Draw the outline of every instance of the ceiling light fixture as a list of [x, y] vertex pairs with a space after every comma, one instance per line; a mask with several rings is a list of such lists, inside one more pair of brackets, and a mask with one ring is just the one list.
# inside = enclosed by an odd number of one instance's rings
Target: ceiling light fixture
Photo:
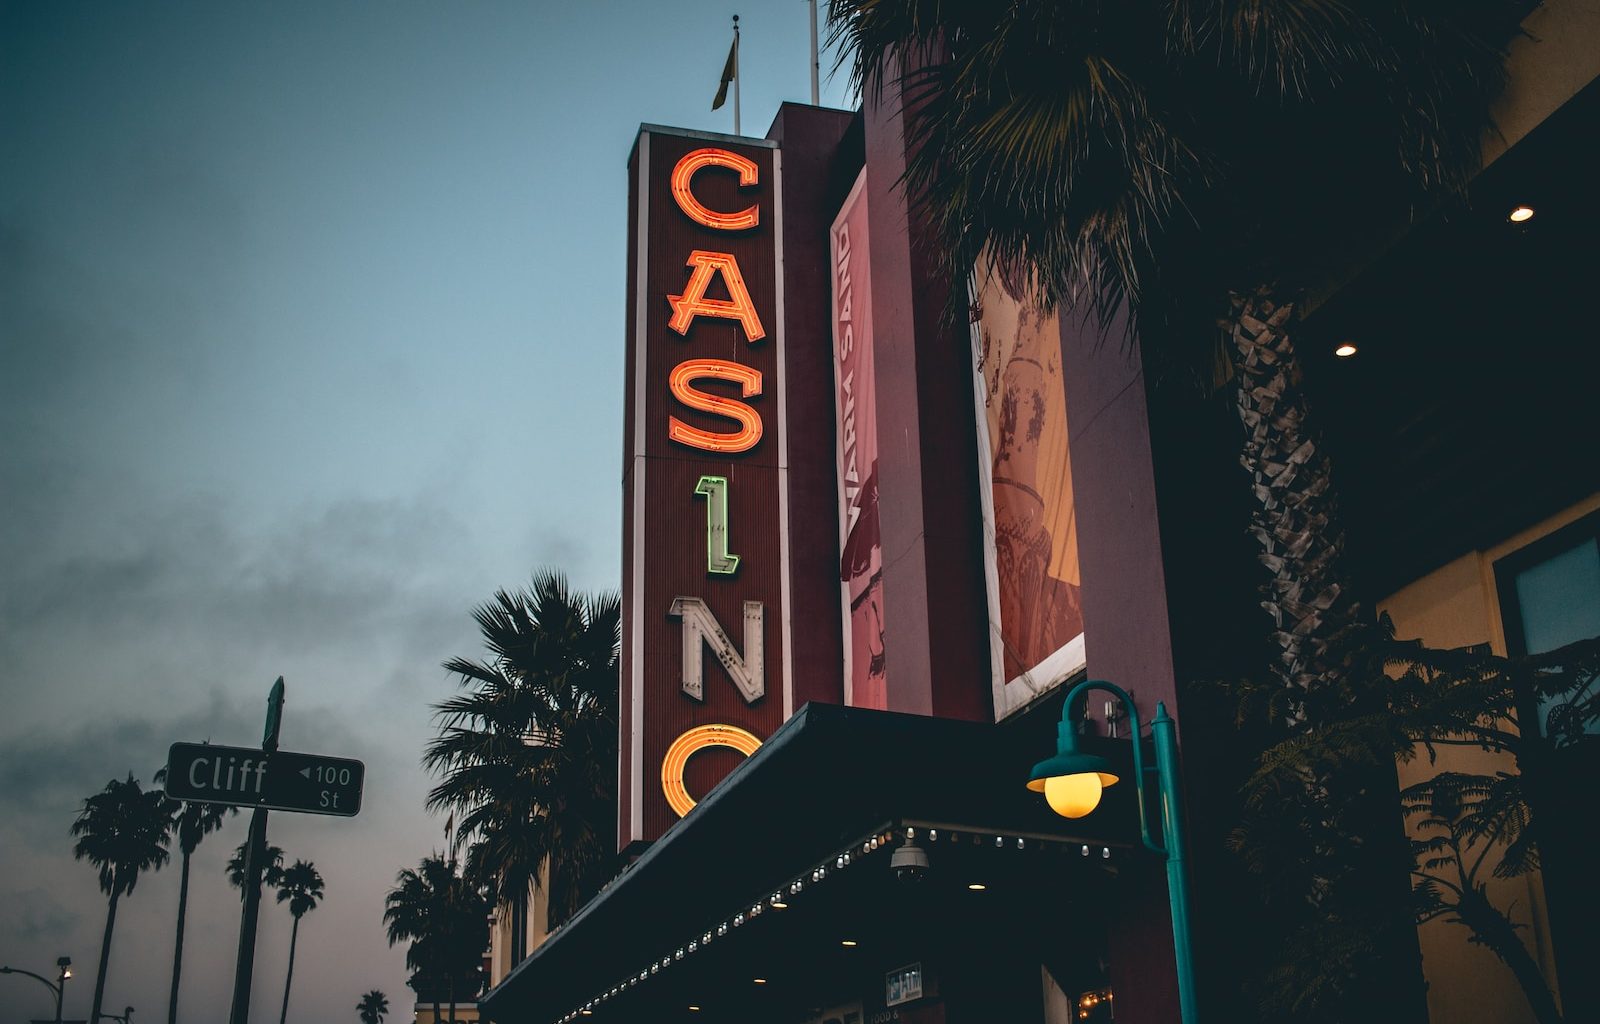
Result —
[[970, 891], [984, 891], [988, 887], [984, 884], [975, 882], [973, 883], [969, 883], [967, 887]]
[[858, 942], [855, 940], [846, 939], [841, 941], [841, 946], [853, 948], [857, 946]]
[[1512, 209], [1508, 216], [1508, 220], [1514, 223], [1523, 223], [1532, 219], [1535, 213], [1532, 207], [1525, 205], [1518, 205]]
[[1343, 358], [1347, 358], [1357, 354], [1358, 348], [1352, 343], [1347, 341], [1335, 347], [1334, 354], [1338, 357]]

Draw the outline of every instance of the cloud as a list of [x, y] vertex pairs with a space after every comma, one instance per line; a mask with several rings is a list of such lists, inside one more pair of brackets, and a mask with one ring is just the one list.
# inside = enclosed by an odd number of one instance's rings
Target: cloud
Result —
[[79, 924], [80, 915], [63, 904], [54, 894], [44, 888], [34, 887], [16, 891], [0, 907], [0, 929], [12, 935], [23, 944], [32, 945], [44, 938], [51, 937], [74, 928]]
[[[358, 757], [369, 764], [363, 810], [355, 820], [274, 813], [270, 834], [294, 856], [315, 860], [328, 882], [329, 904], [301, 929], [304, 968], [307, 1000], [318, 984], [316, 962], [334, 963], [404, 1001], [402, 950], [390, 950], [382, 940], [382, 901], [395, 873], [439, 844], [438, 828], [420, 809], [428, 783], [417, 762], [431, 729], [427, 703], [452, 689], [438, 663], [477, 646], [468, 610], [491, 589], [452, 575], [463, 551], [461, 523], [424, 494], [404, 501], [349, 497], [282, 513], [264, 525], [249, 523], [216, 498], [172, 498], [114, 511], [74, 501], [88, 483], [65, 470], [29, 497], [38, 514], [25, 522], [0, 521], [0, 547], [14, 559], [0, 587], [0, 662], [8, 715], [0, 721], [0, 903], [0, 956], [30, 963], [44, 950], [92, 964], [105, 911], [90, 868], [71, 859], [68, 829], [84, 798], [130, 770], [146, 784], [177, 739], [249, 746], [259, 740], [267, 688], [278, 673], [288, 677], [284, 748]], [[238, 908], [220, 879], [221, 861], [243, 835], [242, 816], [196, 855], [185, 985], [195, 1020], [224, 1008]], [[120, 911], [109, 991], [139, 1007], [164, 1003], [178, 873], [174, 865], [145, 879]], [[259, 977], [280, 977], [286, 937], [276, 911], [263, 914]], [[71, 531], [72, 541], [52, 542], [55, 530]]]

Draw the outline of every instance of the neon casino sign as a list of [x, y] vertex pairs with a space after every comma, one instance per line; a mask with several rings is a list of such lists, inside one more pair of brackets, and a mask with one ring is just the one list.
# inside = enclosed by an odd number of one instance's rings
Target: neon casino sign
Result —
[[786, 494], [782, 402], [776, 399], [782, 351], [778, 152], [773, 144], [646, 127], [641, 132], [631, 165], [629, 390], [626, 415], [623, 729], [620, 828], [623, 844], [654, 838], [694, 807], [696, 793], [703, 794], [792, 712], [787, 604]]

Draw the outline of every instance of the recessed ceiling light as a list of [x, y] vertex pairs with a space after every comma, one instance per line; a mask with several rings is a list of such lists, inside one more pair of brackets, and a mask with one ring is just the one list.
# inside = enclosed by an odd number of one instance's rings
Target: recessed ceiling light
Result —
[[785, 902], [779, 901], [771, 904], [774, 909], [787, 909], [789, 905]]
[[967, 887], [970, 891], [984, 891], [988, 887], [984, 884], [975, 882], [973, 883], [969, 883]]
[[1347, 358], [1356, 354], [1358, 350], [1356, 346], [1352, 343], [1347, 341], [1337, 346], [1334, 351], [1335, 355], [1341, 358]]
[[753, 979], [753, 984], [763, 985], [767, 983], [767, 979], [758, 977]]
[[1514, 223], [1522, 223], [1532, 219], [1535, 213], [1532, 207], [1525, 205], [1518, 205], [1512, 209], [1508, 216], [1508, 220]]
[[699, 1012], [702, 1008], [698, 1005], [690, 1004], [687, 1009], [691, 1012]]
[[847, 940], [841, 940], [841, 945], [845, 947], [856, 947], [858, 944], [856, 940], [845, 939]]

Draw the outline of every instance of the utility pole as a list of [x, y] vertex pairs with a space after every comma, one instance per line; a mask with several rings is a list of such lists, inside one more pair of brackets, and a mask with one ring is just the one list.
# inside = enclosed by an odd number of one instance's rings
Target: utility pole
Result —
[[[266, 809], [257, 807], [253, 812], [246, 855], [245, 888], [236, 966], [235, 981], [229, 1024], [248, 1024], [256, 936], [262, 879], [265, 868], [267, 817]], [[284, 680], [280, 675], [269, 692], [267, 715], [262, 744], [263, 753], [271, 754], [278, 748], [285, 689]]]

